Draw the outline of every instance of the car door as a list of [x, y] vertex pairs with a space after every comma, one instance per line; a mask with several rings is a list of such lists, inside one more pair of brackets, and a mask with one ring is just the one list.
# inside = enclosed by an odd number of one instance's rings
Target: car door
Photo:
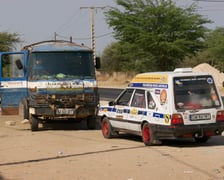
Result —
[[131, 100], [130, 107], [130, 112], [128, 116], [129, 122], [129, 129], [132, 131], [141, 131], [140, 128], [142, 120], [146, 117], [147, 113], [147, 108], [146, 110], [147, 104], [146, 91], [142, 89], [136, 89], [133, 95], [132, 102]]
[[0, 54], [0, 101], [1, 99], [0, 104], [2, 112], [2, 115], [14, 115], [19, 113], [19, 105], [23, 97], [27, 96], [27, 72], [25, 67], [26, 61], [26, 52], [5, 52]]
[[121, 93], [115, 101], [114, 103], [113, 112], [111, 115], [111, 122], [112, 126], [121, 129], [128, 129], [128, 115], [130, 111], [130, 101], [132, 97], [134, 90], [135, 89], [131, 89], [127, 88]]

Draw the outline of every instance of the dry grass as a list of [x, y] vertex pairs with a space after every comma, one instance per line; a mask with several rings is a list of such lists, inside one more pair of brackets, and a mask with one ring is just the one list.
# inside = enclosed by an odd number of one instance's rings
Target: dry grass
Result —
[[134, 76], [133, 74], [123, 73], [119, 72], [111, 73], [113, 74], [103, 73], [97, 72], [97, 76], [98, 84], [99, 87], [110, 87], [123, 88], [127, 87], [128, 83], [131, 81]]

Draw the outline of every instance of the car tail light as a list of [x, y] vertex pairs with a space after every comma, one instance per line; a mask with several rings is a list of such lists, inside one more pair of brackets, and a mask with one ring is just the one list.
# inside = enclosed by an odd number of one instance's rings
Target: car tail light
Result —
[[171, 121], [171, 125], [183, 125], [184, 124], [183, 119], [181, 114], [173, 114], [172, 117]]
[[216, 117], [216, 121], [223, 121], [224, 123], [224, 111], [217, 111]]

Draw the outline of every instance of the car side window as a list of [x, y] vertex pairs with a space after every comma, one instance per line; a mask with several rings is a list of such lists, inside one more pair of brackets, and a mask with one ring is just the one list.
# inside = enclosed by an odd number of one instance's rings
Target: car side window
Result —
[[151, 92], [147, 92], [147, 96], [148, 108], [150, 109], [154, 109], [156, 104], [155, 103], [155, 102], [152, 97], [150, 93]]
[[134, 94], [133, 99], [131, 105], [133, 107], [145, 108], [146, 107], [145, 92], [144, 90], [139, 90], [137, 89]]
[[119, 99], [118, 99], [116, 104], [119, 105], [128, 106], [129, 104], [129, 102], [131, 98], [132, 94], [134, 90], [132, 89], [126, 89], [122, 94]]

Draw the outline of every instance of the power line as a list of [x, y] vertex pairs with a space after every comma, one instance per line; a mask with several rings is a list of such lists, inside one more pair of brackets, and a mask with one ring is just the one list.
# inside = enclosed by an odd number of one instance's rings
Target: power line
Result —
[[224, 2], [224, 0], [195, 0], [193, 1], [197, 1], [200, 2], [198, 1], [207, 2]]
[[58, 26], [58, 31], [59, 31], [66, 28], [66, 25], [67, 27], [70, 22], [71, 24], [71, 22], [76, 15], [78, 14], [79, 10], [78, 8], [73, 14], [73, 15], [69, 17], [66, 21], [67, 22], [64, 22], [59, 28]]
[[[113, 33], [111, 32], [107, 33], [101, 35], [95, 36], [95, 39], [98, 39], [109, 35]], [[75, 38], [73, 39], [80, 40], [86, 40], [91, 39], [91, 37], [87, 37], [85, 38]]]
[[224, 9], [202, 9], [198, 11], [201, 11], [199, 12], [212, 11], [216, 11], [214, 12], [220, 11], [224, 11]]
[[[109, 32], [107, 33], [96, 36], [95, 35], [95, 39], [98, 39], [103, 37], [108, 36], [114, 32]], [[71, 36], [67, 36], [56, 33], [56, 36], [66, 39], [67, 39]], [[83, 37], [81, 38], [74, 38], [72, 39], [79, 40], [88, 40], [92, 38], [90, 37]]]

